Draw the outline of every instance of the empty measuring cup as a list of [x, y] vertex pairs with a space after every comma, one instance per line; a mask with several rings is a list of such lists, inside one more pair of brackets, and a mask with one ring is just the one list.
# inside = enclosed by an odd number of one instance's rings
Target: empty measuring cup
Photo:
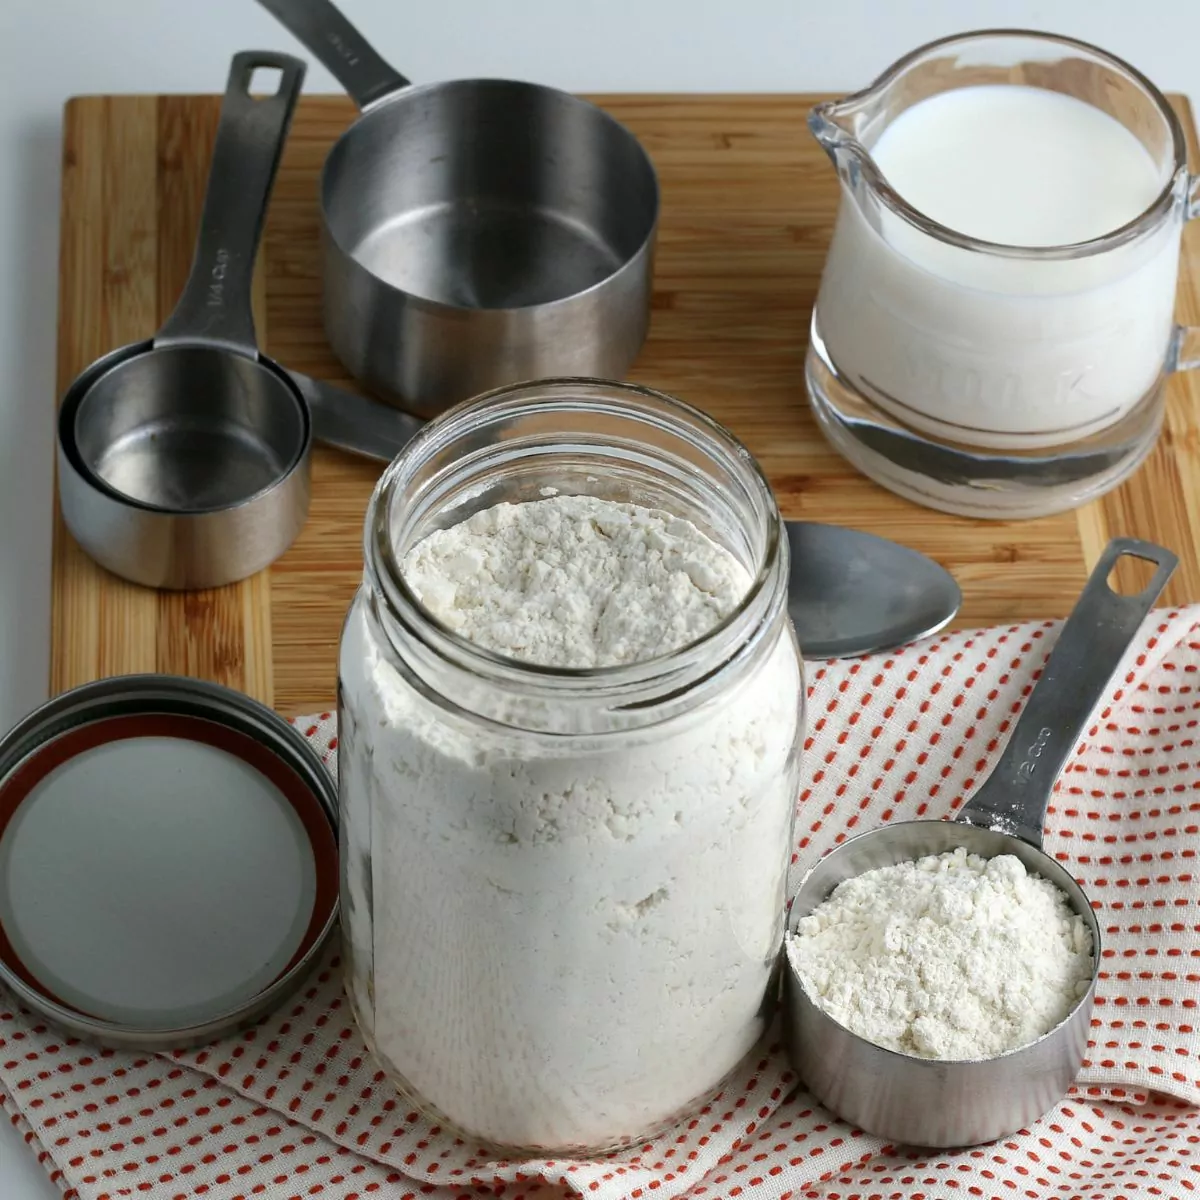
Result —
[[[822, 903], [840, 883], [871, 870], [960, 848], [987, 859], [1003, 854], [1016, 856], [1030, 873], [1045, 878], [1066, 894], [1070, 907], [1083, 919], [1092, 938], [1092, 983], [1065, 1019], [1036, 1041], [994, 1058], [950, 1061], [922, 1058], [879, 1047], [847, 1029], [815, 1004], [785, 954], [785, 1035], [792, 1061], [811, 1094], [842, 1118], [897, 1144], [942, 1148], [973, 1145], [1008, 1135], [1038, 1119], [1064, 1095], [1076, 1077], [1085, 1053], [1101, 946], [1099, 927], [1086, 895], [1067, 870], [1041, 849], [1044, 814], [1055, 782], [1142, 623], [1176, 566], [1177, 558], [1164, 548], [1134, 539], [1116, 539], [1106, 548], [1065, 626], [996, 767], [954, 821], [904, 821], [852, 838], [826, 855], [805, 876], [794, 898], [788, 924], [790, 940], [800, 920]], [[1157, 568], [1149, 584], [1137, 596], [1117, 594], [1108, 579], [1118, 560], [1127, 555], [1151, 561]]]
[[[305, 71], [301, 60], [273, 52], [247, 51], [234, 56], [222, 107], [193, 263], [187, 284], [173, 312], [153, 339], [115, 350], [86, 369], [63, 396], [58, 423], [58, 483], [63, 520], [81, 547], [104, 567], [137, 583], [171, 589], [211, 587], [239, 580], [267, 566], [292, 543], [306, 520], [309, 502], [309, 457], [313, 436], [373, 457], [391, 459], [422, 424], [416, 419], [285, 370], [257, 348], [251, 301], [252, 274], [270, 192]], [[259, 67], [279, 71], [278, 91], [271, 95], [252, 95], [251, 80]]]

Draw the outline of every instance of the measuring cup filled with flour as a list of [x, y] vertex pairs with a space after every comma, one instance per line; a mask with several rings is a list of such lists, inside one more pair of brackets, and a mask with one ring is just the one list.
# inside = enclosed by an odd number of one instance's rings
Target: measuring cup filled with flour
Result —
[[[798, 1073], [813, 1096], [850, 1123], [897, 1144], [947, 1148], [990, 1142], [1030, 1125], [1064, 1097], [1083, 1063], [1101, 954], [1099, 925], [1085, 893], [1062, 864], [1042, 850], [1044, 819], [1055, 782], [1105, 696], [1126, 652], [1177, 564], [1176, 555], [1149, 542], [1116, 538], [1100, 557], [991, 773], [953, 820], [900, 821], [844, 841], [808, 870], [791, 904], [784, 979], [786, 1043]], [[1113, 571], [1126, 556], [1154, 563], [1155, 573], [1136, 595], [1120, 594], [1110, 585]]]
[[706, 416], [660, 393], [591, 379], [516, 385], [451, 410], [426, 427], [382, 476], [366, 518], [364, 581], [347, 619], [341, 644], [339, 777], [348, 994], [365, 1037], [382, 1068], [416, 1105], [466, 1136], [525, 1153], [600, 1150], [643, 1139], [705, 1100], [758, 1042], [774, 1009], [797, 781], [803, 698], [801, 664], [787, 613], [788, 545], [770, 488], [746, 449]]
[[814, 412], [830, 442], [865, 474], [902, 495], [931, 507], [980, 517], [1032, 517], [1073, 507], [1115, 486], [1142, 462], [1161, 428], [1166, 376], [1200, 364], [1200, 330], [1178, 326], [1173, 315], [1183, 224], [1200, 210], [1200, 176], [1188, 176], [1183, 128], [1162, 94], [1136, 70], [1104, 51], [1070, 39], [1017, 30], [955, 36], [923, 47], [893, 65], [868, 90], [814, 108], [808, 124], [836, 166], [843, 195], [813, 315], [805, 375]]

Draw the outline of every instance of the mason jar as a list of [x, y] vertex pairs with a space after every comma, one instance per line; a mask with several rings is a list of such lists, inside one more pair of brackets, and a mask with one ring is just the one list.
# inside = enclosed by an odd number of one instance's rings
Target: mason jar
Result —
[[[451, 410], [428, 425], [383, 474], [365, 518], [365, 576], [343, 629], [339, 673], [342, 907], [349, 994], [359, 1026], [380, 1066], [416, 1106], [465, 1137], [528, 1153], [600, 1151], [637, 1141], [671, 1124], [709, 1096], [754, 1047], [772, 1014], [783, 925], [803, 718], [803, 669], [786, 609], [788, 546], [772, 491], [750, 453], [721, 426], [677, 400], [643, 388], [593, 380], [553, 380], [501, 389]], [[400, 569], [406, 553], [425, 537], [497, 504], [539, 500], [551, 495], [583, 495], [650, 508], [687, 519], [736, 558], [748, 582], [742, 603], [698, 641], [651, 661], [588, 669], [537, 666], [493, 653], [458, 636], [419, 602]]]

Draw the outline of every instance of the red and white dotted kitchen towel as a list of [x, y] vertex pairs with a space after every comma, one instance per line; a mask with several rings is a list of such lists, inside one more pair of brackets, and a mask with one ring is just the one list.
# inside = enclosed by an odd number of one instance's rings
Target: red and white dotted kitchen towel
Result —
[[[1072, 1095], [1030, 1130], [988, 1147], [934, 1155], [904, 1153], [835, 1119], [799, 1088], [776, 1041], [769, 1038], [732, 1083], [685, 1127], [617, 1156], [595, 1161], [504, 1162], [445, 1134], [405, 1107], [374, 1068], [352, 1023], [332, 954], [304, 993], [253, 1030], [202, 1050], [163, 1056], [108, 1052], [57, 1037], [0, 991], [0, 1102], [65, 1193], [83, 1200], [146, 1196], [154, 1200], [414, 1199], [593, 1197], [600, 1199], [783, 1197], [858, 1200], [1027, 1197], [1033, 1200], [1179, 1200], [1200, 1190], [1200, 748], [1200, 607], [1153, 614], [1110, 699], [1062, 778], [1048, 819], [1047, 848], [1073, 872], [1095, 901], [1106, 944], [1086, 1066]], [[883, 821], [945, 816], [958, 808], [992, 764], [1058, 632], [1055, 622], [948, 635], [884, 657], [810, 667], [809, 734], [792, 881], [831, 845]], [[334, 767], [336, 741], [330, 715], [299, 722]]]

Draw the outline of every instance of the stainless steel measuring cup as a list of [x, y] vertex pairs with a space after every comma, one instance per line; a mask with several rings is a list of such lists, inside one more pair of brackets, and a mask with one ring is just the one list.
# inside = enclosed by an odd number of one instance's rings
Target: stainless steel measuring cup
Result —
[[[784, 1027], [789, 1053], [801, 1079], [819, 1101], [847, 1121], [898, 1144], [942, 1148], [973, 1145], [1004, 1137], [1034, 1122], [1062, 1098], [1075, 1079], [1085, 1054], [1101, 947], [1100, 930], [1087, 897], [1066, 869], [1042, 851], [1043, 819], [1055, 781], [1087, 726], [1122, 658], [1178, 562], [1175, 554], [1137, 539], [1116, 539], [1106, 548], [1072, 612], [994, 770], [954, 821], [906, 821], [854, 837], [827, 854], [805, 876], [793, 900], [787, 935], [842, 882], [870, 870], [960, 848], [985, 858], [1007, 853], [1066, 893], [1071, 908], [1084, 919], [1093, 941], [1093, 975], [1088, 991], [1059, 1025], [1034, 1042], [995, 1058], [947, 1061], [921, 1058], [879, 1047], [845, 1028], [812, 1001], [786, 954], [784, 970]], [[1126, 554], [1157, 564], [1152, 580], [1138, 595], [1120, 595], [1108, 585], [1114, 566]]]
[[[291, 544], [305, 522], [309, 503], [309, 455], [314, 435], [361, 453], [390, 459], [421, 425], [416, 419], [285, 370], [257, 349], [251, 303], [252, 274], [269, 196], [305, 71], [302, 61], [276, 52], [248, 51], [234, 56], [221, 112], [192, 270], [178, 305], [152, 340], [119, 348], [90, 366], [69, 388], [60, 407], [58, 423], [58, 486], [64, 522], [84, 550], [108, 570], [143, 585], [175, 589], [217, 586], [243, 578], [268, 565]], [[260, 66], [280, 71], [278, 92], [257, 98], [250, 91], [252, 75]]]
[[507, 80], [481, 79], [414, 85], [385, 62], [329, 0], [258, 0], [331, 71], [363, 112], [330, 150], [320, 179], [324, 324], [330, 345], [347, 370], [378, 396], [427, 417], [496, 386], [553, 376], [623, 378], [645, 340], [649, 322], [653, 250], [659, 205], [657, 176], [647, 153], [629, 130], [601, 109], [557, 88]]

